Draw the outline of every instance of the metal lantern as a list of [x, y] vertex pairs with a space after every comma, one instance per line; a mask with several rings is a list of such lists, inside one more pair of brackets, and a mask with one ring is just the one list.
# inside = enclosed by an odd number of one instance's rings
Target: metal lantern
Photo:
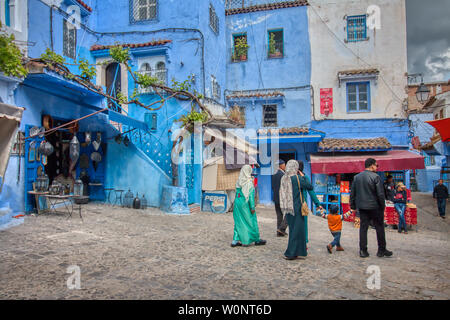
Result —
[[44, 184], [43, 187], [43, 191], [48, 191], [49, 187], [49, 178], [47, 174], [44, 174], [43, 179]]
[[55, 195], [59, 194], [60, 188], [60, 187], [58, 182], [54, 180], [52, 183], [52, 184], [49, 191], [51, 193], [49, 194]]
[[130, 188], [126, 194], [125, 193], [123, 205], [126, 207], [131, 208], [133, 203], [133, 194], [130, 190]]
[[147, 207], [147, 198], [146, 200], [144, 193], [141, 199], [141, 209], [146, 209]]
[[133, 208], [136, 209], [140, 209], [141, 207], [141, 202], [138, 196], [138, 194], [136, 194], [136, 196], [133, 201]]
[[75, 181], [74, 186], [74, 195], [77, 196], [83, 196], [83, 182], [79, 179]]
[[48, 156], [52, 154], [54, 150], [54, 148], [49, 142], [45, 140], [40, 145], [38, 151], [43, 155]]
[[42, 191], [42, 180], [41, 176], [38, 176], [35, 182], [35, 188], [38, 192]]
[[74, 164], [75, 163], [76, 163], [80, 155], [80, 144], [75, 134], [74, 136], [70, 143], [70, 158]]
[[428, 101], [430, 92], [430, 89], [422, 82], [418, 88], [416, 92], [416, 97], [418, 101], [422, 104]]

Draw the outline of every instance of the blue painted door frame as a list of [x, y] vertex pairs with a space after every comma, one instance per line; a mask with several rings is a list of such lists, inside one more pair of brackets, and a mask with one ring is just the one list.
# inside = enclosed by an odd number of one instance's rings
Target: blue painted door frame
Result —
[[[37, 170], [40, 165], [44, 168], [42, 161], [42, 156], [40, 161], [36, 161], [36, 156], [38, 151], [37, 149], [44, 138], [34, 137], [35, 138], [30, 138], [25, 141], [25, 159], [24, 164], [25, 171], [24, 180], [24, 188], [25, 196], [24, 194], [25, 204], [25, 212], [30, 212], [34, 210], [35, 197], [27, 192], [33, 190], [32, 184], [36, 181], [37, 175]], [[30, 162], [30, 146], [34, 141], [34, 148], [35, 146], [34, 155], [34, 161]], [[30, 136], [30, 130], [33, 126], [29, 125], [25, 125], [25, 135], [26, 137]]]

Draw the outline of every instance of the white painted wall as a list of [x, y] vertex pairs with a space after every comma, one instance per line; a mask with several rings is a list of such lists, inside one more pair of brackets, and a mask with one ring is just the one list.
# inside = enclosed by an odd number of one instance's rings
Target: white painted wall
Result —
[[[407, 97], [405, 89], [407, 85], [407, 78], [405, 74], [407, 70], [406, 15], [405, 0], [309, 0], [311, 6], [308, 9], [309, 26], [312, 60], [312, 74], [311, 83], [314, 89], [314, 115], [316, 120], [329, 119], [369, 119], [392, 118], [407, 118], [401, 105]], [[339, 88], [338, 71], [375, 68], [381, 71], [377, 81], [370, 80], [371, 113], [347, 113], [347, 107], [346, 86], [345, 81]], [[347, 23], [346, 16], [361, 15], [366, 14], [369, 6], [376, 4], [380, 9], [381, 29], [367, 29], [368, 41], [344, 43], [347, 36]], [[320, 88], [333, 88], [333, 113], [326, 117], [320, 114]], [[352, 51], [362, 59], [356, 57]]]
[[2, 25], [6, 30], [10, 34], [14, 34], [17, 44], [22, 51], [26, 56], [27, 52], [27, 47], [26, 43], [28, 40], [28, 0], [10, 0], [10, 18], [11, 26], [9, 27], [5, 25], [5, 0], [0, 0], [0, 18]]

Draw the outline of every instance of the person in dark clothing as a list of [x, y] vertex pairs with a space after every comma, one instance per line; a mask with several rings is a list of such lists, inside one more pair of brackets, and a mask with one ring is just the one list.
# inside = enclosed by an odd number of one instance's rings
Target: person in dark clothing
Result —
[[281, 179], [284, 175], [286, 166], [284, 161], [280, 159], [278, 163], [278, 169], [276, 173], [272, 177], [271, 181], [273, 193], [273, 200], [275, 204], [275, 209], [277, 217], [277, 236], [282, 237], [286, 236], [287, 222], [285, 216], [284, 218], [280, 206], [280, 199], [279, 194]]
[[439, 214], [441, 218], [445, 219], [446, 202], [448, 197], [449, 197], [448, 189], [443, 183], [443, 179], [440, 179], [438, 183], [439, 184], [434, 187], [433, 194], [433, 198], [437, 199], [437, 203]]
[[399, 216], [399, 220], [398, 231], [400, 234], [404, 229], [404, 233], [407, 234], [407, 228], [405, 218], [405, 212], [407, 200], [406, 186], [405, 186], [402, 182], [398, 183], [396, 192], [394, 197], [393, 200], [395, 208]]
[[360, 257], [365, 258], [369, 256], [367, 248], [367, 233], [370, 220], [373, 220], [376, 230], [378, 246], [377, 257], [392, 256], [392, 252], [386, 249], [384, 222], [385, 196], [381, 179], [376, 173], [378, 166], [375, 159], [369, 157], [365, 162], [366, 170], [356, 175], [352, 183], [350, 199], [350, 205], [352, 210], [359, 210], [360, 216]]
[[395, 190], [395, 185], [393, 181], [393, 177], [392, 175], [388, 175], [384, 184], [385, 196], [386, 200], [393, 202]]

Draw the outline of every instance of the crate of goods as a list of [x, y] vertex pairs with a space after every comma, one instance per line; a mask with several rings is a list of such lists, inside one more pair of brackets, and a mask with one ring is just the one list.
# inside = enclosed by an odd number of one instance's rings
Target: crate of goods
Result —
[[386, 205], [385, 212], [385, 220], [388, 225], [397, 225], [399, 221], [398, 220], [398, 214], [395, 209], [393, 205]]
[[341, 181], [340, 186], [340, 192], [343, 193], [349, 193], [350, 187], [350, 182], [348, 181]]
[[408, 203], [405, 212], [405, 220], [407, 225], [417, 225], [417, 208], [414, 204]]
[[341, 193], [341, 203], [344, 204], [349, 204], [350, 202], [350, 194], [348, 193]]

